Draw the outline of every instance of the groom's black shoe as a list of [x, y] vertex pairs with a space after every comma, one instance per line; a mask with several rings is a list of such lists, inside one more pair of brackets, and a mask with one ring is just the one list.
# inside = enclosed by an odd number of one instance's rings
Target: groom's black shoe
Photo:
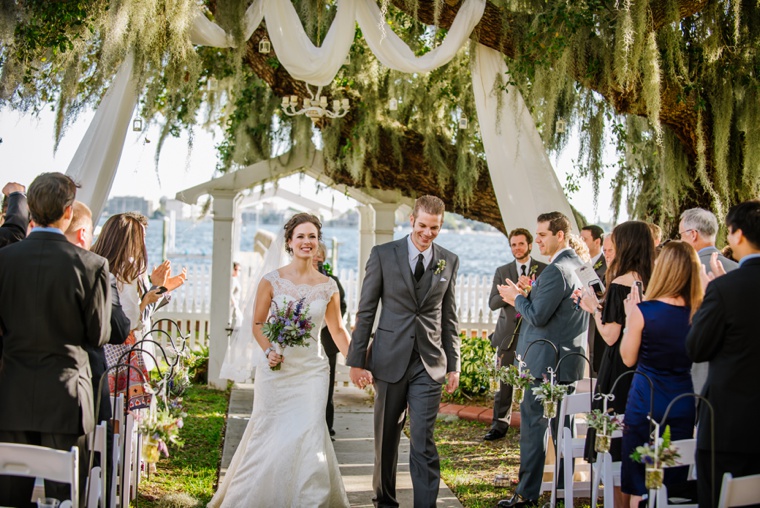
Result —
[[506, 435], [506, 431], [502, 431], [498, 429], [492, 428], [487, 433], [484, 437], [483, 439], [486, 441], [492, 441], [504, 438]]
[[508, 499], [500, 500], [497, 505], [498, 508], [503, 508], [534, 507], [538, 506], [538, 500], [529, 500], [525, 499], [521, 496], [519, 494], [515, 493], [512, 498]]

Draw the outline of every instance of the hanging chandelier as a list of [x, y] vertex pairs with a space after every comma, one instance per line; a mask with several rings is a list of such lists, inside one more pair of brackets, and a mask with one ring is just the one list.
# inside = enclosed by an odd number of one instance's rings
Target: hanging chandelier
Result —
[[342, 118], [347, 114], [350, 108], [349, 99], [345, 98], [341, 100], [336, 99], [332, 101], [332, 109], [328, 109], [328, 101], [327, 97], [321, 96], [322, 86], [318, 87], [315, 95], [307, 84], [307, 90], [311, 97], [302, 99], [302, 106], [299, 110], [298, 97], [294, 95], [283, 97], [281, 107], [284, 113], [289, 116], [293, 116], [304, 115], [311, 118], [314, 123], [321, 118]]

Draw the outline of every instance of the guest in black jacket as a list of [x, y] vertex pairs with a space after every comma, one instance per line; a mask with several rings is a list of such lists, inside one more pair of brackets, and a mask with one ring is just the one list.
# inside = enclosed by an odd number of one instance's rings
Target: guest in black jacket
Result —
[[[36, 226], [28, 238], [0, 250], [0, 327], [4, 342], [3, 359], [0, 374], [0, 442], [31, 444], [66, 450], [77, 444], [84, 453], [85, 435], [94, 430], [95, 421], [90, 367], [85, 346], [100, 347], [109, 340], [111, 306], [108, 261], [70, 244], [63, 234], [71, 222], [76, 186], [70, 178], [60, 173], [46, 173], [38, 176], [30, 186], [28, 197], [31, 216]], [[29, 506], [34, 479], [1, 476], [0, 481], [0, 506]], [[69, 485], [46, 481], [46, 495], [62, 500], [69, 498]], [[80, 479], [88, 461], [80, 460]]]
[[[709, 362], [707, 381], [702, 392], [714, 409], [715, 427], [711, 429], [711, 417], [706, 404], [700, 404], [697, 446], [697, 464], [699, 507], [704, 508], [716, 506], [724, 473], [729, 472], [736, 477], [760, 473], [760, 441], [753, 437], [754, 426], [760, 419], [760, 396], [756, 374], [760, 359], [760, 341], [758, 337], [757, 311], [760, 306], [758, 291], [760, 287], [760, 200], [753, 200], [732, 207], [727, 214], [728, 242], [740, 266], [726, 275], [715, 254], [711, 261], [712, 272], [717, 277], [707, 285], [704, 300], [694, 317], [691, 330], [686, 340], [687, 352], [694, 362]], [[711, 482], [711, 438], [714, 432], [715, 474]]]
[[[337, 355], [339, 351], [332, 338], [332, 337], [326, 325], [321, 331], [321, 342], [326, 355], [327, 355], [330, 367], [330, 374], [327, 403], [326, 412], [326, 420], [331, 438], [336, 434], [333, 427], [334, 421], [334, 409], [333, 398], [335, 378]], [[317, 254], [313, 259], [318, 271], [334, 279], [338, 287], [339, 293], [341, 317], [345, 315], [347, 306], [345, 300], [345, 292], [337, 276], [332, 273], [329, 265], [325, 265], [326, 253], [326, 245], [320, 241]]]

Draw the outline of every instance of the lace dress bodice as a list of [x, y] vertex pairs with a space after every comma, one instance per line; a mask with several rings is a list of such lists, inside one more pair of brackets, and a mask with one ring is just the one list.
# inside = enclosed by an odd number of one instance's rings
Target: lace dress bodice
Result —
[[314, 285], [302, 284], [297, 284], [288, 279], [281, 277], [278, 270], [274, 270], [263, 277], [273, 286], [272, 306], [269, 314], [274, 310], [274, 304], [280, 305], [295, 301], [304, 300], [304, 305], [308, 306], [307, 316], [315, 323], [312, 332], [312, 340], [319, 343], [318, 334], [324, 324], [324, 319], [326, 308], [334, 293], [338, 293], [337, 283], [330, 277], [326, 282]]

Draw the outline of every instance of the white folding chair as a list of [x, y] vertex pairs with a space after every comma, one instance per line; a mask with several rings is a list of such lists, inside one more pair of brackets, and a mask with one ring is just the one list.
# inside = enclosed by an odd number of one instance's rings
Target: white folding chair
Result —
[[[677, 450], [680, 455], [677, 466], [672, 467], [685, 466], [690, 466], [688, 479], [693, 479], [696, 449], [696, 439], [685, 439], [685, 440], [672, 441], [671, 445]], [[697, 503], [688, 504], [682, 503], [683, 500], [671, 499], [668, 494], [667, 487], [663, 485], [656, 493], [656, 506], [659, 508], [668, 508], [672, 507], [685, 508], [697, 508]]]
[[[110, 465], [107, 464], [107, 425], [105, 421], [96, 426], [94, 432], [89, 435], [89, 444], [92, 450], [99, 454], [100, 461], [99, 472], [99, 480], [100, 484], [98, 488], [103, 500], [106, 498], [106, 485], [107, 473], [110, 469]], [[91, 493], [93, 489], [92, 479], [90, 478], [89, 488]], [[88, 507], [90, 497], [88, 495]]]
[[718, 508], [724, 508], [745, 506], [753, 504], [760, 503], [760, 474], [735, 478], [729, 473], [725, 473], [723, 477], [719, 501]]
[[[621, 462], [617, 461], [613, 461], [610, 453], [597, 454], [597, 460], [594, 466], [594, 479], [591, 496], [593, 502], [592, 506], [596, 506], [598, 495], [599, 485], [603, 483], [604, 489], [604, 508], [614, 508], [614, 487], [619, 487], [621, 484]], [[611, 439], [622, 438], [622, 430], [616, 430], [611, 435]], [[616, 417], [621, 423], [624, 419], [624, 415], [617, 415]]]
[[112, 461], [110, 465], [111, 487], [109, 492], [107, 488], [103, 497], [110, 499], [108, 506], [115, 508], [118, 506], [117, 501], [117, 487], [119, 479], [118, 472], [119, 474], [121, 463], [121, 454], [122, 450], [121, 445], [121, 435], [118, 434], [114, 434], [113, 441], [113, 448]]
[[87, 499], [86, 508], [104, 508], [103, 500], [104, 501], [102, 488], [103, 476], [101, 468], [97, 466], [91, 469], [87, 480], [89, 485], [87, 493]]
[[[136, 435], [134, 417], [131, 413], [128, 413], [125, 419], [125, 423], [121, 437], [123, 441], [120, 465], [119, 491], [120, 497], [120, 506], [127, 508], [134, 497], [132, 493], [136, 491], [135, 485], [139, 474], [139, 458], [138, 447], [136, 441]], [[138, 474], [135, 474], [136, 470]]]
[[581, 471], [575, 468], [575, 459], [584, 455], [585, 435], [580, 433], [577, 423], [574, 421], [571, 427], [564, 426], [566, 417], [591, 412], [591, 398], [587, 392], [568, 395], [563, 398], [558, 416], [561, 424], [557, 440], [557, 462], [561, 465], [563, 470], [564, 488], [559, 491], [553, 489], [551, 506], [556, 506], [556, 499], [561, 493], [567, 508], [573, 508], [573, 497], [579, 495], [588, 496], [591, 489], [590, 480], [574, 480], [576, 471], [581, 475]]
[[68, 452], [40, 446], [10, 443], [0, 443], [0, 474], [35, 478], [38, 477], [53, 481], [69, 484], [72, 504], [78, 507], [79, 497], [79, 486], [78, 482], [79, 460], [78, 448], [74, 447]]

